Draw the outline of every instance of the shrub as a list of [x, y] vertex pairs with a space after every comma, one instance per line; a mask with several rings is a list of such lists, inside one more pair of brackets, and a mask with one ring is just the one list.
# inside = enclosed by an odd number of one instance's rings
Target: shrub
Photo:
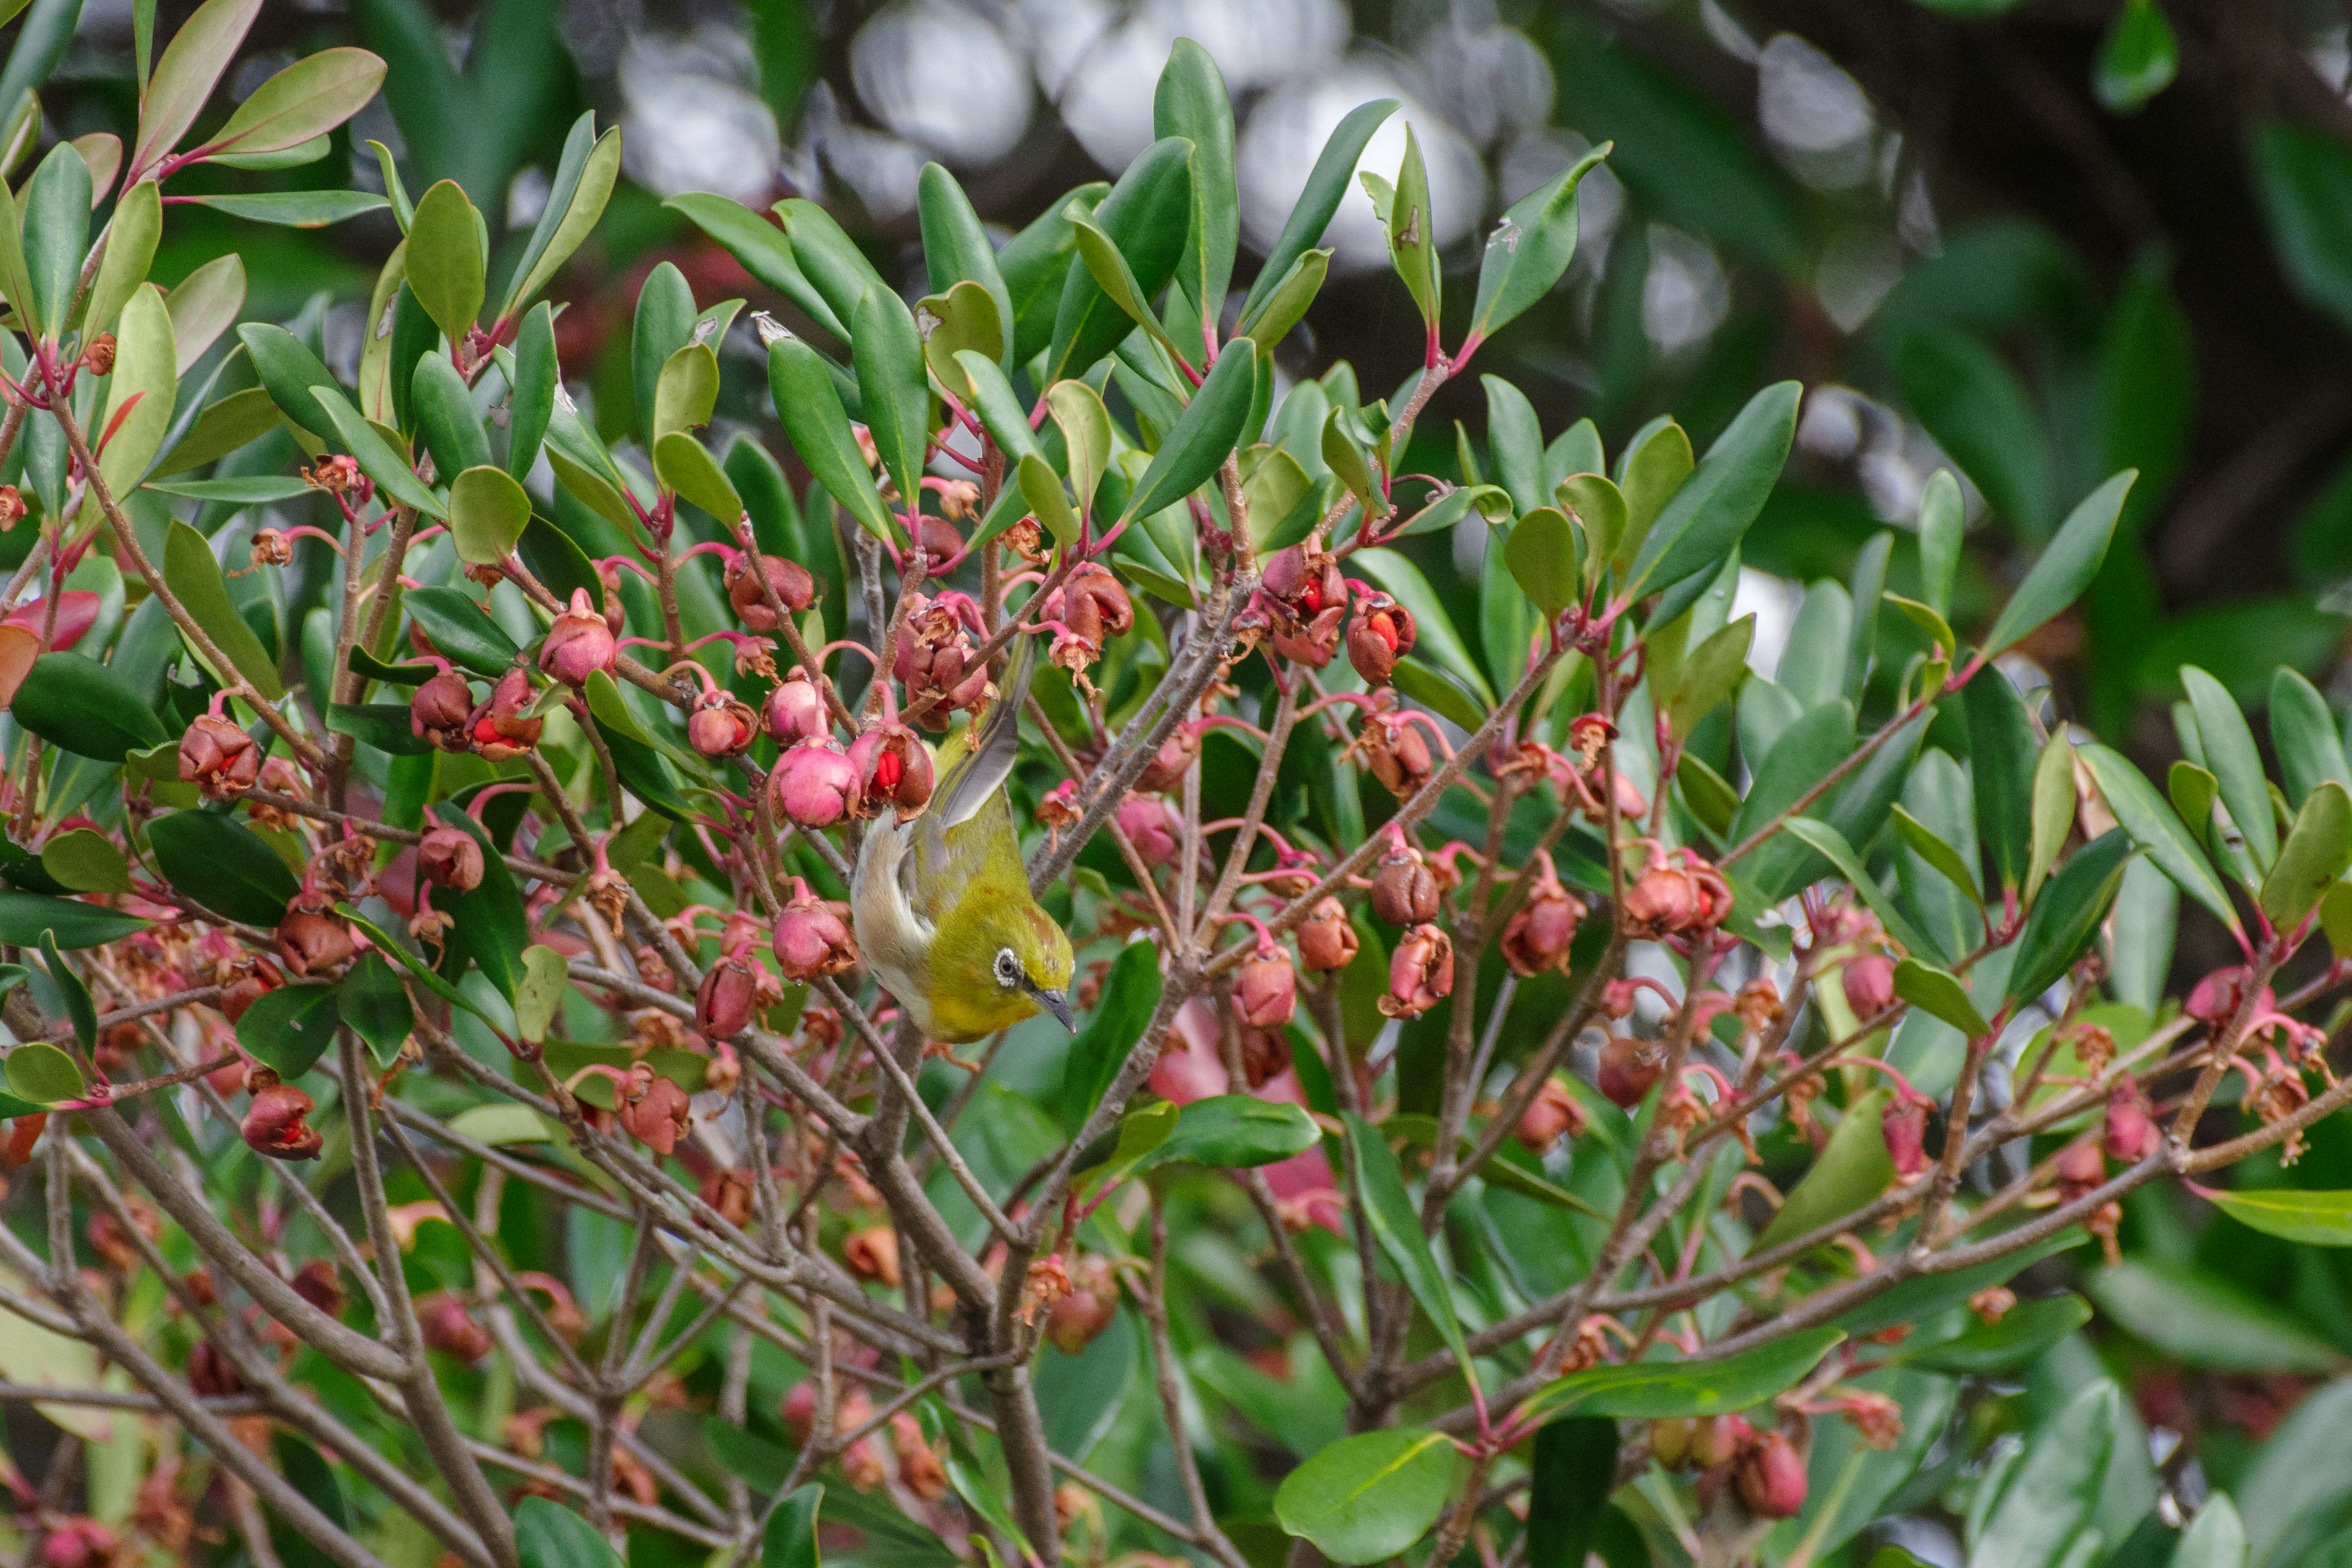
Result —
[[[252, 9], [212, 0], [159, 56], [131, 152], [59, 142], [0, 212], [14, 574], [0, 642], [10, 721], [0, 940], [8, 944], [6, 1376], [88, 1454], [86, 1488], [58, 1460], [25, 1522], [60, 1568], [127, 1551], [549, 1566], [711, 1553], [809, 1561], [822, 1521], [872, 1560], [1186, 1550], [1232, 1568], [1281, 1555], [1646, 1562], [1648, 1551], [1815, 1558], [1848, 1542], [1916, 1470], [1965, 1378], [2011, 1375], [2085, 1321], [2078, 1296], [2020, 1293], [2021, 1269], [2117, 1228], [2126, 1195], [2298, 1143], [2346, 1100], [2306, 1016], [2341, 973], [2318, 950], [2352, 938], [2352, 770], [2318, 693], [2284, 671], [2270, 705], [2276, 781], [2229, 692], [2193, 668], [2166, 787], [2027, 698], [1998, 661], [2069, 607], [2102, 563], [2133, 475], [2086, 494], [1986, 626], [1950, 624], [1962, 492], [1949, 475], [1808, 603], [1774, 680], [1749, 673], [1738, 555], [1790, 450], [1801, 389], [1768, 385], [1705, 448], [1663, 419], [1611, 456], [1590, 421], [1548, 437], [1518, 389], [1487, 376], [1488, 439], [1444, 479], [1403, 466], [1427, 402], [1568, 268], [1584, 160], [1512, 207], [1459, 278], [1426, 242], [1419, 152], [1370, 190], [1427, 347], [1405, 385], [1369, 398], [1346, 364], [1286, 386], [1273, 355], [1324, 279], [1320, 237], [1387, 103], [1346, 121], [1228, 331], [1234, 205], [1228, 100], [1203, 51], [1180, 44], [1160, 84], [1158, 142], [998, 247], [944, 170], [922, 180], [923, 297], [910, 306], [820, 205], [673, 203], [789, 306], [786, 325], [655, 268], [635, 301], [633, 439], [608, 443], [565, 387], [550, 286], [614, 187], [619, 136], [583, 118], [499, 293], [470, 193], [385, 179], [403, 235], [370, 298], [353, 386], [327, 369], [315, 322], [237, 324], [242, 273], [207, 267], [169, 293], [146, 280], [182, 171], [311, 151], [374, 90], [382, 63], [351, 48], [298, 60], [217, 122], [204, 108]], [[1979, 1492], [1983, 1561], [2084, 1561], [2117, 1408], [2097, 1381]], [[2343, 1245], [2344, 1194], [2197, 1190], [2257, 1231]], [[2240, 961], [2163, 997], [2177, 893], [2228, 929]], [[332, 220], [366, 200], [301, 192], [228, 206], [262, 222]], [[1433, 586], [1423, 551], [1466, 534], [1484, 563], [1474, 599]], [[1257, 1435], [1196, 1447], [1202, 1388]], [[735, 350], [748, 324], [783, 447]]]

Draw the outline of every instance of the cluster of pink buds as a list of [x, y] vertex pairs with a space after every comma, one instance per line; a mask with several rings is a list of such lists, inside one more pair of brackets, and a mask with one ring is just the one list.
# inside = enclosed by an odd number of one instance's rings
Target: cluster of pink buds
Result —
[[798, 615], [814, 603], [815, 584], [812, 574], [799, 563], [781, 556], [759, 555], [755, 573], [748, 557], [731, 552], [724, 566], [724, 584], [731, 607], [742, 624], [756, 633], [777, 630], [778, 617], [768, 603], [769, 592], [790, 614]]
[[1726, 1415], [1708, 1418], [1669, 1418], [1651, 1423], [1652, 1455], [1666, 1469], [1702, 1471], [1702, 1489], [1712, 1494], [1728, 1483], [1748, 1511], [1762, 1519], [1793, 1518], [1804, 1506], [1809, 1488], [1805, 1458], [1785, 1430], [1776, 1427], [1760, 1433], [1741, 1415]]
[[190, 724], [180, 743], [178, 771], [182, 782], [194, 784], [205, 797], [216, 800], [229, 798], [255, 786], [262, 762], [261, 752], [249, 734], [226, 719], [213, 712], [198, 715]]
[[1731, 910], [1732, 894], [1719, 872], [1687, 848], [1673, 850], [1654, 859], [1625, 894], [1622, 910], [1632, 934], [1653, 938], [1680, 935], [1717, 928]]
[[909, 706], [936, 699], [919, 719], [928, 729], [945, 730], [952, 710], [973, 707], [982, 701], [990, 689], [986, 665], [976, 659], [972, 638], [982, 631], [978, 613], [966, 595], [947, 593], [932, 600], [918, 594], [908, 595], [898, 634], [892, 674], [901, 682]]
[[1135, 622], [1129, 593], [1106, 568], [1088, 562], [1075, 568], [1066, 582], [1048, 595], [1043, 607], [1044, 618], [1059, 626], [1048, 656], [1054, 663], [1074, 672], [1084, 671], [1099, 658], [1108, 640], [1128, 632]]

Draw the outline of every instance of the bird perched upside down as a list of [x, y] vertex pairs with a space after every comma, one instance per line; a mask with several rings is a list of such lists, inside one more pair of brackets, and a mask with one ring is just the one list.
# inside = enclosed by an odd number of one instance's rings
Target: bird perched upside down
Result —
[[1020, 638], [999, 697], [982, 720], [940, 748], [938, 786], [925, 811], [903, 824], [884, 816], [868, 828], [856, 869], [852, 908], [857, 942], [877, 976], [928, 1038], [950, 1044], [977, 1040], [1043, 1011], [1076, 1032], [1066, 992], [1074, 963], [1069, 940], [1032, 895], [1005, 786], [1017, 754], [1019, 722], [1034, 663], [1034, 642]]

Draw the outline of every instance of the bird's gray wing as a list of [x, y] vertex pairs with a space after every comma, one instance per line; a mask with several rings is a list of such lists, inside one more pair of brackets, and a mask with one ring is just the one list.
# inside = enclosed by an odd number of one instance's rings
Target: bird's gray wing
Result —
[[1002, 786], [1015, 764], [1019, 738], [1019, 723], [1034, 669], [1035, 638], [1024, 634], [1014, 639], [1014, 650], [1000, 687], [1000, 695], [970, 737], [963, 753], [951, 763], [939, 784], [924, 818], [932, 832], [941, 834], [971, 819]]

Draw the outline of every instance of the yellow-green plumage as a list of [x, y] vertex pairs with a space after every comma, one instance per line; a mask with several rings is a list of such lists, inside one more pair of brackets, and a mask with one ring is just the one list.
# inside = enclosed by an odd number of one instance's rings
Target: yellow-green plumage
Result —
[[1017, 726], [1034, 653], [1024, 637], [1005, 677], [1003, 694], [981, 721], [940, 750], [935, 795], [924, 814], [904, 824], [883, 818], [868, 830], [856, 868], [852, 905], [857, 940], [867, 963], [929, 1039], [960, 1043], [977, 1039], [1045, 1011], [1071, 1025], [1065, 994], [1074, 963], [1068, 938], [1032, 896], [1004, 785], [1017, 746]]

